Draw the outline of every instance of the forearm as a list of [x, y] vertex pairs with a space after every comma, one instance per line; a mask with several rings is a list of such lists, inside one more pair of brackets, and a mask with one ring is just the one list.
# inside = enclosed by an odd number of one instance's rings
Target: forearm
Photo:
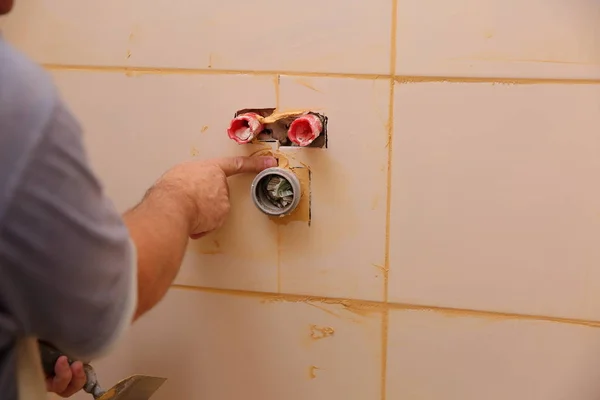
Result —
[[142, 202], [123, 216], [137, 250], [138, 301], [134, 319], [136, 319], [151, 308], [162, 299], [177, 274], [183, 258], [190, 231], [187, 202], [179, 197], [177, 188], [165, 186], [159, 183], [149, 190]]

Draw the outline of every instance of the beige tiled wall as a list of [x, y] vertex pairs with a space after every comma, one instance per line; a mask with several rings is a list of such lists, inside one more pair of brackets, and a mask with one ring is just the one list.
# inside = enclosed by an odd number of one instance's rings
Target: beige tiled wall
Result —
[[312, 226], [298, 221], [279, 227], [258, 212], [249, 199], [250, 176], [231, 178], [233, 210], [225, 228], [189, 246], [181, 273], [165, 301], [133, 327], [111, 355], [95, 364], [106, 386], [131, 373], [148, 373], [170, 378], [154, 399], [170, 399], [527, 400], [597, 400], [600, 395], [600, 210], [600, 3], [595, 0], [401, 0], [259, 1], [222, 0], [214, 2], [152, 0], [18, 0], [14, 14], [0, 23], [8, 39], [47, 67], [85, 128], [90, 158], [120, 210], [132, 206], [160, 173], [179, 161], [253, 152], [258, 147], [235, 145], [224, 132], [233, 112], [244, 107], [313, 108], [329, 116], [329, 148], [287, 150], [312, 171]]

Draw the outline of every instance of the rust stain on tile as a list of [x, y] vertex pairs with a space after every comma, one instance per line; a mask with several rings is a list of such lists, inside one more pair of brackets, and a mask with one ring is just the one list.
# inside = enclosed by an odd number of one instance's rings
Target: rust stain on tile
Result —
[[316, 325], [312, 324], [310, 326], [310, 337], [315, 340], [318, 340], [333, 336], [335, 332], [335, 330], [331, 327], [320, 327]]
[[347, 302], [345, 301], [338, 302], [344, 307], [344, 309], [357, 315], [364, 317], [370, 317], [376, 314], [378, 314], [386, 308], [382, 303], [377, 303], [358, 301]]
[[322, 93], [321, 91], [316, 88], [305, 78], [297, 78], [293, 80], [298, 84], [316, 92]]
[[373, 263], [372, 266], [376, 268], [385, 274], [388, 272], [389, 272], [389, 267], [387, 266], [377, 264]]
[[309, 377], [310, 379], [314, 379], [317, 377], [316, 372], [318, 370], [320, 370], [320, 368], [316, 366], [312, 365], [309, 368]]
[[190, 244], [189, 248], [198, 254], [205, 255], [216, 255], [225, 253], [224, 249], [222, 249], [220, 241], [214, 236], [215, 232], [208, 237], [204, 237], [198, 240], [194, 241]]
[[309, 296], [302, 300], [302, 302], [317, 302], [334, 305], [340, 305], [345, 310], [363, 317], [369, 317], [377, 313], [380, 313], [385, 307], [383, 303], [361, 300], [339, 299], [327, 299], [320, 297], [313, 297]]
[[124, 72], [127, 77], [138, 77], [143, 75], [135, 71], [131, 70], [128, 70]]
[[135, 30], [135, 26], [130, 33], [128, 39], [128, 48], [126, 54], [126, 59], [128, 60], [130, 59], [132, 54], [131, 47], [131, 46], [134, 42], [134, 40], [136, 36], [134, 32]]
[[373, 199], [371, 205], [371, 210], [376, 210], [380, 200], [380, 198], [377, 194]]
[[331, 298], [315, 296], [299, 295], [294, 295], [270, 294], [262, 293], [262, 302], [266, 303], [281, 302], [286, 302], [303, 303], [320, 309], [333, 315], [336, 314], [316, 305], [319, 303], [330, 305], [336, 305], [341, 306], [344, 310], [363, 317], [370, 317], [381, 312], [387, 306], [383, 303], [372, 301], [351, 299]]
[[342, 318], [342, 316], [341, 315], [330, 310], [322, 306], [309, 302], [306, 303], [306, 304], [313, 307], [318, 309], [328, 314], [338, 318]]

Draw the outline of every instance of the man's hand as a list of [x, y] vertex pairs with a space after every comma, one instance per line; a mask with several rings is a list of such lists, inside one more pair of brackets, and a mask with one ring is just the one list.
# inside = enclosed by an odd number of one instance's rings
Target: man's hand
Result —
[[197, 162], [189, 162], [180, 164], [167, 171], [159, 180], [153, 189], [174, 195], [179, 195], [180, 199], [175, 201], [185, 208], [185, 212], [189, 219], [189, 236], [194, 239], [202, 236], [222, 226], [230, 209], [229, 192], [227, 177], [242, 173], [257, 173], [267, 168], [277, 166], [277, 160], [272, 157], [233, 157]]
[[47, 390], [57, 394], [62, 397], [69, 397], [82, 389], [86, 382], [86, 378], [82, 362], [77, 361], [70, 365], [66, 356], [60, 356], [55, 365], [55, 376], [46, 379]]

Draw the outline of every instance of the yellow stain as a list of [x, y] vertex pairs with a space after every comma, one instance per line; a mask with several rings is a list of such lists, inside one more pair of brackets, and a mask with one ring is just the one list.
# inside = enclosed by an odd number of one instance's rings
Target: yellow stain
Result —
[[315, 325], [310, 325], [310, 337], [315, 340], [318, 340], [333, 336], [335, 332], [335, 330], [331, 327], [319, 327]]

